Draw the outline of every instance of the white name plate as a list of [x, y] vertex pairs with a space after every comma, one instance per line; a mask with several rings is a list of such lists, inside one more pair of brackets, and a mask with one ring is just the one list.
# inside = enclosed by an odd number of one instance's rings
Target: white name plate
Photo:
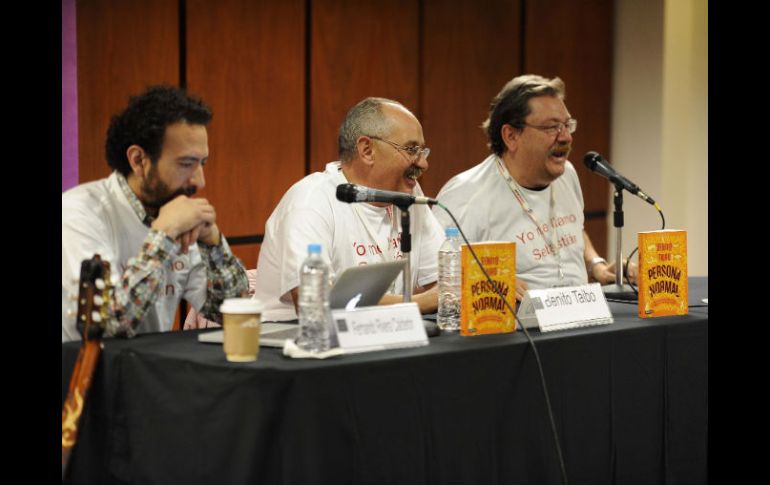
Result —
[[351, 310], [332, 310], [332, 317], [340, 347], [347, 353], [365, 352], [369, 351], [424, 346], [428, 345], [428, 338], [419, 309], [415, 302], [380, 306], [374, 306], [362, 307]]
[[613, 323], [613, 318], [599, 282], [580, 286], [562, 287], [530, 290], [526, 292], [517, 314], [522, 324], [527, 328], [539, 328], [542, 332]]

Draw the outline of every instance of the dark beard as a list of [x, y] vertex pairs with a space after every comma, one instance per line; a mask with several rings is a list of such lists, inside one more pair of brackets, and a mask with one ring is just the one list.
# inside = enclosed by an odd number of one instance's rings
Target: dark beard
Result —
[[166, 183], [160, 180], [156, 168], [152, 167], [147, 178], [143, 180], [141, 187], [141, 201], [148, 215], [155, 217], [162, 206], [174, 199], [180, 195], [190, 196], [195, 194], [197, 190], [194, 186], [179, 189], [172, 192]]

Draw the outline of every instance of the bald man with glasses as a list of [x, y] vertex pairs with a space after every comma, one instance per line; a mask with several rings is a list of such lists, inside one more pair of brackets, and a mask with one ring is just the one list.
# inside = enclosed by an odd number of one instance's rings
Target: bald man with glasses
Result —
[[[300, 267], [307, 254], [307, 244], [321, 243], [322, 257], [329, 263], [334, 274], [339, 275], [348, 267], [402, 259], [400, 218], [397, 207], [384, 203], [365, 203], [349, 204], [336, 200], [337, 185], [349, 183], [381, 190], [394, 191], [415, 195], [423, 195], [417, 179], [427, 170], [430, 149], [426, 147], [421, 125], [414, 115], [398, 101], [371, 97], [361, 101], [348, 112], [339, 130], [339, 161], [328, 163], [324, 171], [309, 175], [292, 186], [283, 197], [266, 223], [264, 240], [258, 259], [255, 296], [265, 304], [264, 320], [280, 321], [296, 319]], [[441, 226], [427, 206], [412, 206], [410, 210], [412, 243], [411, 250], [412, 301], [416, 302], [423, 313], [434, 313], [437, 307], [437, 253], [444, 238]], [[380, 304], [403, 302], [403, 280], [400, 276]]]
[[[482, 126], [487, 134], [492, 154], [479, 164], [449, 180], [436, 197], [453, 212], [470, 242], [489, 241], [513, 241], [517, 244], [516, 264], [517, 268], [516, 297], [520, 301], [527, 289], [587, 284], [589, 277], [605, 285], [615, 281], [615, 266], [598, 255], [584, 229], [583, 200], [580, 184], [574, 166], [567, 159], [577, 124], [564, 103], [565, 89], [563, 81], [557, 77], [550, 79], [535, 75], [523, 75], [510, 80], [492, 101], [488, 117]], [[437, 208], [433, 211], [441, 223], [447, 227], [455, 225], [445, 212]], [[629, 276], [635, 279], [636, 266], [629, 265]]]

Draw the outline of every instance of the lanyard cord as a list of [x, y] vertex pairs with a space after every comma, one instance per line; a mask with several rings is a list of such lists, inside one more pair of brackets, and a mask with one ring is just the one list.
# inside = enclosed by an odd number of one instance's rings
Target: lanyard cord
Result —
[[[523, 194], [520, 186], [511, 175], [500, 158], [496, 156], [497, 167], [500, 174], [506, 182], [523, 211], [535, 225], [537, 231], [548, 244], [551, 249], [555, 254], [557, 263], [558, 274], [559, 280], [564, 280], [564, 275], [561, 262], [561, 249], [553, 242], [557, 239], [556, 226], [551, 226], [552, 232], [550, 240], [546, 239], [545, 233], [549, 227], [541, 224]], [[553, 184], [550, 186], [549, 217], [549, 221], [553, 221], [555, 206], [555, 197]]]

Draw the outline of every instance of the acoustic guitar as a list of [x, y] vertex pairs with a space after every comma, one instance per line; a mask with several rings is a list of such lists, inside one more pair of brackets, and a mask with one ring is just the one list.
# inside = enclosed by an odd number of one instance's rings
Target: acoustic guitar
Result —
[[62, 415], [62, 481], [64, 479], [71, 454], [77, 440], [78, 427], [86, 398], [92, 382], [92, 377], [102, 349], [102, 338], [109, 316], [110, 288], [110, 262], [103, 261], [97, 253], [93, 258], [82, 261], [79, 282], [78, 310], [76, 326], [82, 338], [82, 342], [70, 382], [68, 394], [63, 406]]

